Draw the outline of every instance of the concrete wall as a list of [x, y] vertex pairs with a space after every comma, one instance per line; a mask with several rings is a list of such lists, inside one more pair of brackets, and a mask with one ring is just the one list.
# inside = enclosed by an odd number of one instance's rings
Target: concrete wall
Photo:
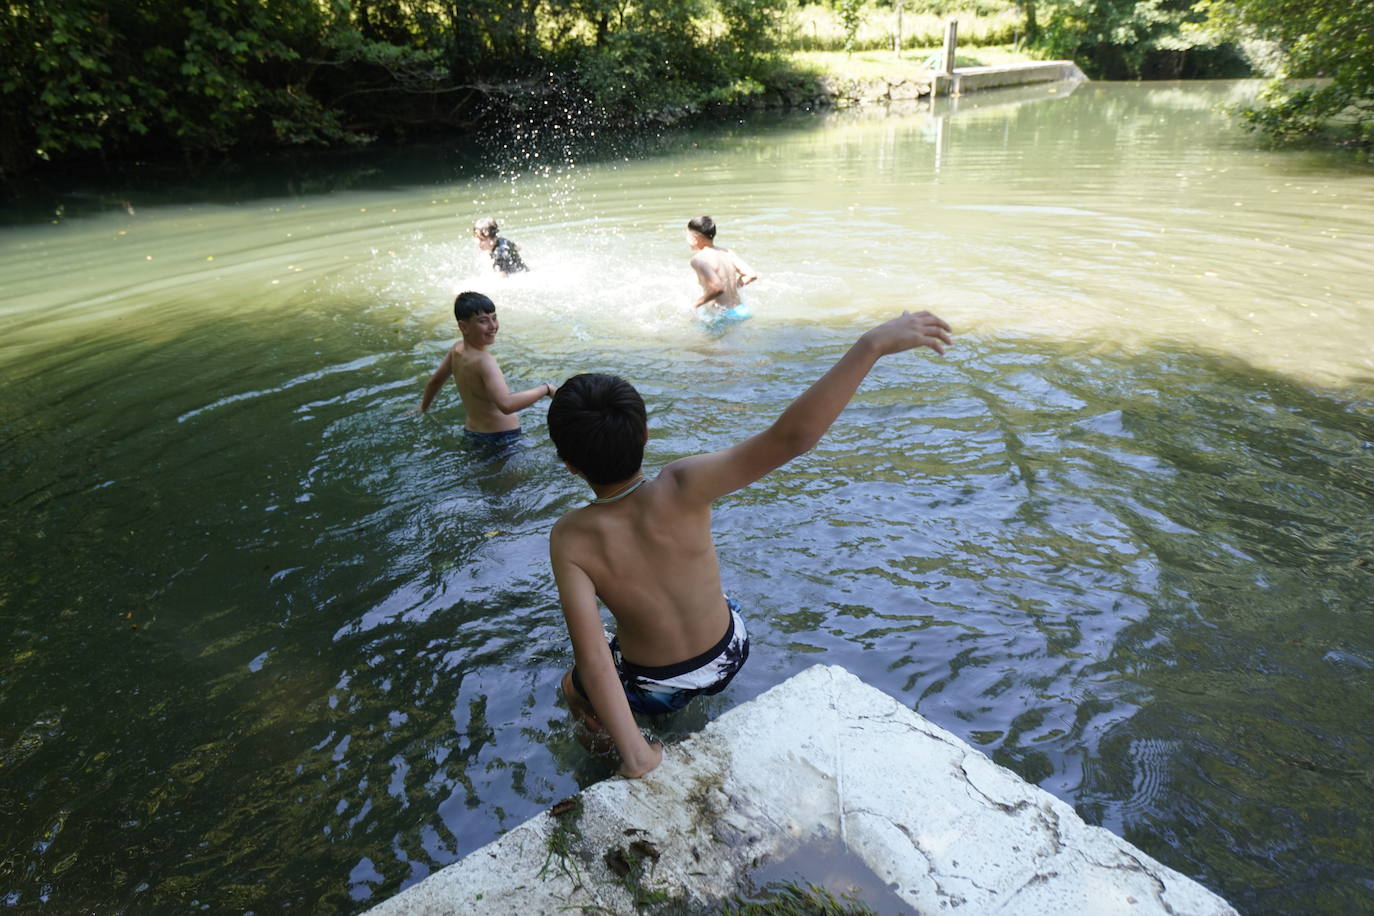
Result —
[[1066, 81], [1084, 81], [1086, 77], [1073, 61], [1046, 61], [1042, 62], [993, 67], [972, 67], [958, 68], [954, 71], [951, 89], [954, 95], [989, 89], [1039, 83]]
[[826, 837], [857, 858], [912, 911], [1017, 914], [1146, 914], [1235, 915], [1227, 902], [1102, 828], [1089, 826], [1067, 805], [992, 762], [971, 746], [838, 667], [817, 665], [717, 719], [698, 734], [667, 749], [663, 765], [643, 780], [611, 779], [589, 788], [560, 814], [544, 813], [369, 911], [376, 916], [494, 913], [529, 914], [585, 909], [627, 915], [641, 910], [646, 894], [657, 893], [706, 910], [731, 895], [760, 863], [783, 861], [809, 841]]

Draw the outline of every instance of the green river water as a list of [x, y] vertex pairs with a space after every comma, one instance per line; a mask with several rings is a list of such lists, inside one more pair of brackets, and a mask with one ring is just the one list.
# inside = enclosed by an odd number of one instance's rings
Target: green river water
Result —
[[[461, 440], [462, 409], [450, 388], [426, 418], [405, 417], [453, 336], [452, 294], [467, 287], [491, 293], [503, 325], [495, 351], [513, 387], [610, 370], [634, 380], [651, 406], [650, 466], [758, 431], [869, 325], [903, 308], [931, 308], [956, 326], [955, 349], [885, 360], [815, 451], [717, 506], [716, 525], [725, 587], [744, 605], [754, 646], [748, 666], [686, 729], [818, 662], [841, 664], [1247, 912], [1344, 913], [1374, 910], [1374, 169], [1344, 153], [1264, 149], [1219, 112], [1252, 84], [1092, 84], [970, 96], [935, 111], [773, 115], [632, 142], [585, 134], [571, 145], [508, 143], [482, 157], [422, 149], [182, 180], [149, 178], [85, 186], [0, 211], [0, 558], [0, 840], [0, 905], [29, 912], [357, 912], [442, 867], [608, 772], [575, 743], [555, 689], [571, 657], [545, 554], [550, 524], [590, 495], [552, 457], [540, 407], [524, 414], [528, 447], [508, 463], [485, 461]], [[704, 211], [757, 270], [752, 320], [716, 335], [693, 326], [684, 222]], [[480, 269], [466, 227], [483, 214], [498, 217], [534, 269], [507, 281]]]

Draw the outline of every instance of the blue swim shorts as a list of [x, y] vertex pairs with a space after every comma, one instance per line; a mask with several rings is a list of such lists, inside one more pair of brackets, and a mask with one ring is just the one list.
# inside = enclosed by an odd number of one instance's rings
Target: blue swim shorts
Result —
[[[730, 612], [730, 622], [725, 634], [717, 644], [698, 656], [673, 665], [653, 667], [636, 665], [623, 659], [617, 639], [610, 639], [611, 654], [630, 707], [633, 711], [650, 715], [659, 715], [680, 709], [697, 696], [718, 694], [725, 688], [742, 667], [748, 657], [749, 641], [738, 602], [727, 597], [726, 601]], [[586, 699], [586, 693], [575, 665], [572, 672], [573, 687]]]

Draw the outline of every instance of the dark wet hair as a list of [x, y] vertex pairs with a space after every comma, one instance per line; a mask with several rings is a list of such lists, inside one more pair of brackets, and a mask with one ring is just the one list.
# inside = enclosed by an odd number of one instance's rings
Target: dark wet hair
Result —
[[490, 298], [483, 294], [470, 291], [458, 293], [454, 305], [454, 316], [459, 321], [468, 320], [478, 313], [494, 313], [496, 309], [495, 305]]
[[548, 429], [560, 459], [581, 472], [591, 484], [608, 484], [628, 479], [642, 467], [647, 420], [644, 403], [640, 395], [630, 383], [616, 376], [596, 373], [573, 376], [558, 388], [548, 410]]
[[708, 216], [699, 216], [689, 221], [688, 226], [689, 230], [696, 232], [713, 241], [716, 234], [716, 225], [714, 220]]

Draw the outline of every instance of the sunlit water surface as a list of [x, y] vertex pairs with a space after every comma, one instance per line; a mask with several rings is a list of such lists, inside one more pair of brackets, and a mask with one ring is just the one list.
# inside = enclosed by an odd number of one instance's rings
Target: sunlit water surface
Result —
[[[651, 405], [650, 466], [757, 432], [865, 327], [903, 307], [936, 309], [960, 332], [956, 349], [885, 361], [816, 451], [717, 506], [716, 527], [726, 586], [746, 607], [755, 650], [733, 687], [676, 728], [689, 729], [817, 662], [843, 665], [1247, 912], [1349, 912], [1374, 908], [1374, 629], [1369, 622], [1374, 579], [1374, 170], [1342, 154], [1263, 150], [1217, 111], [1253, 89], [1237, 84], [1092, 85], [961, 99], [957, 110], [787, 116], [669, 135], [616, 153], [504, 147], [478, 167], [434, 153], [334, 170], [312, 185], [280, 178], [92, 191], [47, 208], [13, 209], [0, 233], [3, 466], [0, 596], [8, 638], [0, 658], [0, 892], [5, 905], [59, 911], [357, 911], [451, 862], [609, 771], [577, 746], [554, 690], [571, 657], [545, 555], [550, 523], [590, 494], [553, 459], [540, 407], [524, 414], [528, 448], [505, 464], [470, 451], [452, 389], [427, 418], [405, 417], [453, 336], [452, 293], [467, 287], [491, 293], [503, 325], [495, 353], [517, 387], [594, 369], [627, 375]], [[692, 325], [684, 221], [704, 211], [757, 269], [752, 320], [717, 337]], [[465, 226], [479, 215], [498, 216], [534, 270], [507, 281], [479, 269]]]

